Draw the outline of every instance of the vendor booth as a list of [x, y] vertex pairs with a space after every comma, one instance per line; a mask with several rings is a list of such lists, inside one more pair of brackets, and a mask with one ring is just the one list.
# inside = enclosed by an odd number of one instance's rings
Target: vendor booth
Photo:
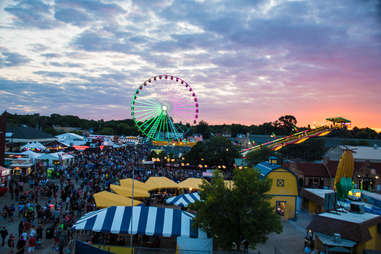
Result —
[[128, 187], [111, 184], [110, 187], [110, 189], [116, 193], [125, 197], [144, 198], [149, 198], [150, 196], [149, 192], [144, 189], [140, 189], [139, 187], [135, 187], [135, 185], [132, 191], [132, 187]]
[[[155, 236], [163, 238], [173, 237], [177, 237], [177, 249], [181, 254], [181, 251], [201, 251], [207, 253], [212, 253], [212, 239], [207, 237], [203, 231], [192, 226], [193, 214], [179, 210], [170, 208], [150, 207], [128, 207], [114, 206], [86, 214], [75, 223], [72, 228], [74, 230], [83, 230], [106, 233], [119, 234], [127, 234], [138, 235]], [[120, 253], [126, 253], [127, 247], [125, 251]]]
[[125, 178], [127, 179], [121, 179], [120, 182], [120, 186], [123, 187], [127, 188], [131, 188], [132, 184], [133, 182], [134, 184], [134, 188], [137, 188], [147, 190], [147, 186], [145, 185], [146, 184], [135, 179], [129, 178]]
[[74, 160], [74, 156], [73, 156], [69, 154], [65, 154], [62, 152], [58, 152], [56, 153], [51, 153], [41, 154], [38, 158], [37, 156], [37, 160], [40, 160], [45, 161], [45, 166], [47, 166], [51, 167], [55, 165], [60, 165], [65, 168], [72, 164]]
[[203, 181], [201, 178], [187, 178], [187, 179], [179, 183], [179, 188], [189, 189], [190, 191], [195, 190], [199, 190], [201, 185], [202, 185]]
[[[107, 191], [104, 191], [96, 193], [93, 196], [97, 207], [100, 208], [104, 208], [113, 206], [117, 205], [126, 206], [131, 206], [132, 204], [132, 199], [116, 194]], [[143, 202], [137, 200], [133, 200], [133, 205], [139, 205]]]
[[173, 181], [166, 177], [150, 177], [145, 183], [146, 188], [150, 191], [154, 190], [165, 189], [178, 189], [179, 187], [179, 185]]
[[26, 144], [19, 149], [24, 150], [35, 150], [42, 151], [46, 149], [46, 147], [39, 142], [30, 142]]

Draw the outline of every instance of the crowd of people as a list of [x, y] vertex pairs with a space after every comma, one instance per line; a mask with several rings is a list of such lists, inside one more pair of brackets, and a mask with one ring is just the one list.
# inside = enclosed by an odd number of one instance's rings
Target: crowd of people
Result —
[[[7, 179], [8, 193], [0, 198], [1, 225], [5, 225], [0, 229], [0, 235], [2, 239], [2, 247], [8, 246], [8, 253], [36, 253], [37, 248], [46, 248], [47, 239], [54, 239], [53, 247], [60, 253], [64, 253], [65, 248], [69, 251], [68, 245], [72, 238], [71, 226], [81, 215], [96, 209], [93, 194], [103, 190], [109, 190], [109, 185], [118, 183], [120, 179], [131, 178], [134, 171], [134, 178], [141, 181], [145, 181], [151, 176], [165, 176], [177, 182], [181, 181], [189, 177], [201, 177], [202, 173], [199, 169], [185, 169], [154, 165], [143, 165], [139, 162], [144, 160], [149, 153], [150, 148], [145, 146], [127, 146], [122, 148], [96, 149], [81, 151], [74, 151], [75, 159], [73, 164], [66, 167], [57, 166], [52, 175], [47, 173], [47, 168], [39, 165], [28, 175], [12, 175]], [[18, 222], [18, 234], [9, 233], [9, 226]]]

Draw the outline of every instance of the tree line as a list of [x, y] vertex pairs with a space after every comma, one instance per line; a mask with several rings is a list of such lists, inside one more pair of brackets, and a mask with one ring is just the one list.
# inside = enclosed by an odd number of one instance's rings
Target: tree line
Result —
[[[52, 114], [49, 116], [43, 116], [39, 114], [13, 114], [6, 112], [8, 126], [23, 125], [40, 129], [53, 135], [57, 135], [61, 133], [58, 129], [53, 128], [57, 126], [62, 127], [69, 127], [78, 128], [78, 130], [90, 130], [97, 134], [110, 135], [119, 135], [132, 136], [139, 135], [139, 131], [132, 119], [116, 120], [104, 121], [106, 120], [92, 120], [80, 118], [74, 115], [68, 115]], [[213, 136], [229, 135], [233, 138], [240, 134], [270, 135], [274, 134], [280, 136], [290, 135], [291, 133], [308, 129], [309, 127], [296, 128], [297, 121], [295, 117], [291, 115], [285, 115], [272, 122], [267, 122], [257, 125], [228, 124], [210, 125], [205, 121], [201, 121], [196, 125], [189, 128], [183, 124], [184, 129], [190, 129], [186, 135], [201, 134], [205, 140]], [[328, 136], [335, 137], [369, 139], [381, 139], [381, 134], [369, 128], [361, 128], [355, 127], [352, 129], [342, 128], [333, 130]]]

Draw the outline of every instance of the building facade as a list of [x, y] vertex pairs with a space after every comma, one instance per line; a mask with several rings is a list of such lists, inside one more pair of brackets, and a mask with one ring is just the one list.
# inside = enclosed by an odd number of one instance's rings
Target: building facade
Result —
[[260, 172], [262, 178], [271, 179], [272, 185], [270, 191], [266, 193], [271, 196], [270, 201], [275, 210], [282, 218], [286, 220], [291, 219], [296, 219], [296, 208], [297, 198], [299, 194], [298, 184], [298, 180], [296, 174], [289, 169], [281, 167], [280, 165], [276, 164], [276, 159], [272, 158], [269, 162], [261, 162], [254, 167]]

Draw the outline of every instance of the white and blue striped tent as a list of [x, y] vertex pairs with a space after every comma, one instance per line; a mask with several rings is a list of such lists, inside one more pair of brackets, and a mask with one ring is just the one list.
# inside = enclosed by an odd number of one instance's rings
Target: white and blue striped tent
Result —
[[130, 207], [114, 206], [85, 214], [72, 227], [73, 230], [88, 230], [98, 232], [105, 232], [117, 234], [139, 234], [169, 237], [177, 236], [198, 237], [198, 230], [192, 226], [192, 220], [195, 216], [190, 213], [172, 208], [148, 207], [142, 206]]
[[176, 196], [166, 199], [166, 203], [169, 204], [175, 205], [181, 207], [186, 207], [191, 204], [198, 200], [199, 202], [200, 198], [199, 193], [195, 192], [193, 193], [188, 194], [184, 194], [177, 196]]

